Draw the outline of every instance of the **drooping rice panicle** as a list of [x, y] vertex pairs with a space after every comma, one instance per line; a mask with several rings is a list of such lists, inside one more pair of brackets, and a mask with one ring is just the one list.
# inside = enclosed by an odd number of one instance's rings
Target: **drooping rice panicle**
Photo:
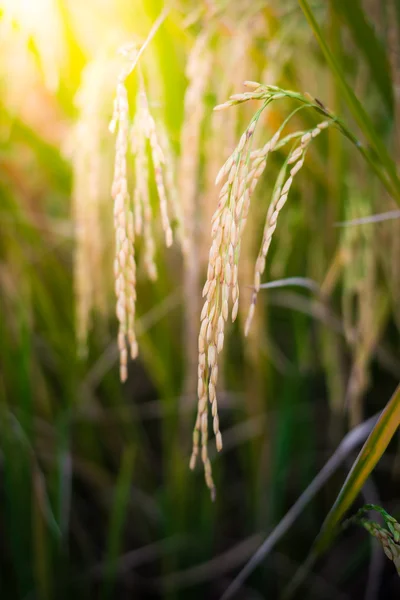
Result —
[[[136, 286], [135, 235], [144, 234], [145, 248], [145, 266], [150, 279], [156, 279], [157, 273], [154, 257], [155, 245], [152, 230], [152, 213], [148, 185], [148, 173], [147, 140], [149, 144], [160, 208], [161, 219], [166, 245], [170, 246], [174, 240], [168, 214], [163, 168], [165, 162], [164, 155], [159, 142], [155, 121], [150, 112], [142, 75], [139, 70], [139, 88], [135, 123], [130, 128], [128, 99], [125, 81], [137, 65], [140, 57], [169, 12], [165, 8], [155, 22], [139, 51], [133, 43], [121, 48], [120, 53], [128, 59], [118, 78], [113, 114], [109, 128], [113, 134], [117, 130], [114, 175], [112, 187], [112, 196], [114, 200], [114, 221], [116, 236], [116, 252], [114, 264], [115, 286], [117, 301], [116, 313], [119, 322], [118, 345], [120, 356], [120, 379], [125, 382], [127, 375], [128, 340], [131, 358], [137, 357], [138, 351], [135, 328]], [[135, 160], [135, 185], [132, 203], [128, 192], [127, 155], [129, 136]]]
[[[201, 431], [202, 449], [202, 458], [205, 470], [207, 484], [215, 495], [207, 449], [204, 439], [208, 432], [207, 415], [207, 400], [210, 400], [217, 451], [222, 450], [222, 440], [219, 424], [216, 391], [218, 375], [217, 357], [223, 348], [225, 323], [228, 317], [230, 297], [232, 301], [231, 321], [236, 319], [239, 305], [238, 264], [240, 249], [240, 242], [247, 219], [251, 197], [266, 166], [269, 154], [292, 140], [300, 139], [298, 146], [291, 152], [278, 179], [267, 215], [261, 248], [256, 264], [254, 280], [254, 291], [245, 329], [246, 334], [250, 326], [267, 254], [279, 213], [285, 203], [294, 177], [302, 167], [309, 144], [331, 122], [326, 120], [310, 131], [293, 133], [280, 140], [283, 129], [291, 117], [299, 110], [310, 104], [291, 92], [286, 92], [274, 86], [262, 86], [254, 82], [246, 82], [253, 91], [233, 95], [227, 103], [217, 106], [216, 111], [238, 103], [256, 99], [262, 100], [264, 104], [240, 139], [239, 144], [220, 170], [216, 178], [217, 185], [226, 179], [225, 184], [221, 187], [217, 208], [212, 218], [212, 243], [209, 255], [207, 278], [203, 291], [206, 298], [201, 315], [201, 324], [199, 336], [198, 387], [198, 408], [193, 439], [193, 449], [190, 465], [193, 469], [199, 450]], [[284, 122], [269, 142], [261, 148], [252, 150], [251, 141], [258, 118], [267, 105], [272, 101], [286, 96], [295, 97], [303, 102]], [[284, 181], [287, 165], [292, 165], [289, 177]]]
[[[217, 356], [223, 350], [225, 322], [228, 318], [230, 297], [232, 297], [232, 321], [237, 317], [238, 303], [237, 268], [239, 255], [238, 248], [240, 223], [246, 206], [248, 191], [240, 177], [246, 167], [245, 159], [256, 124], [254, 119], [241, 138], [238, 146], [224, 167], [224, 171], [228, 178], [220, 193], [218, 208], [213, 218], [212, 231], [212, 245], [210, 250], [206, 284], [203, 289], [203, 295], [206, 299], [200, 316], [201, 324], [198, 345], [199, 356], [198, 365], [198, 410], [193, 439], [193, 449], [190, 465], [194, 468], [199, 450], [199, 437], [201, 432], [202, 457], [207, 485], [215, 497], [215, 491], [207, 449], [208, 433], [208, 399], [210, 404], [217, 450], [222, 450], [222, 437], [220, 432], [216, 391], [218, 376]], [[238, 202], [242, 207], [242, 211], [237, 210]]]
[[[75, 153], [74, 160], [74, 188], [73, 192], [76, 245], [75, 253], [74, 276], [75, 291], [77, 299], [76, 318], [76, 329], [80, 355], [85, 355], [87, 351], [87, 337], [89, 326], [90, 314], [93, 301], [93, 281], [91, 277], [91, 230], [92, 212], [89, 200], [93, 196], [88, 194], [86, 173], [87, 173], [86, 159], [82, 161]], [[86, 132], [81, 130], [82, 137]], [[80, 132], [77, 131], [78, 137], [81, 137]]]
[[139, 92], [140, 111], [143, 122], [143, 126], [146, 136], [149, 141], [150, 148], [154, 171], [156, 187], [159, 199], [161, 219], [165, 237], [165, 242], [167, 247], [171, 246], [173, 241], [173, 236], [168, 213], [167, 200], [164, 182], [163, 167], [165, 160], [158, 138], [156, 126], [154, 119], [150, 112], [146, 92], [142, 83]]
[[[187, 243], [192, 245], [195, 228], [195, 221], [198, 172], [200, 156], [200, 134], [205, 111], [204, 96], [208, 84], [212, 63], [212, 54], [208, 47], [210, 34], [206, 31], [197, 37], [189, 55], [186, 68], [186, 74], [188, 81], [188, 86], [185, 93], [184, 104], [184, 118], [181, 135], [181, 151], [178, 182], [179, 190], [182, 200], [186, 226], [188, 233]], [[190, 264], [193, 260], [193, 256], [186, 256]]]
[[101, 210], [104, 197], [102, 186], [102, 161], [104, 157], [102, 153], [102, 123], [107, 104], [107, 96], [103, 99], [98, 90], [104, 88], [105, 79], [113, 72], [114, 65], [95, 60], [85, 68], [82, 77], [82, 82], [75, 99], [76, 104], [80, 111], [80, 116], [70, 142], [70, 151], [73, 168], [73, 205], [76, 241], [74, 263], [74, 284], [77, 301], [76, 318], [76, 328], [79, 352], [82, 356], [87, 354], [87, 337], [90, 326], [91, 314], [94, 308], [104, 313], [106, 309], [104, 271], [102, 267], [103, 253], [102, 249]]
[[116, 234], [116, 252], [114, 264], [115, 285], [117, 300], [116, 314], [119, 322], [118, 345], [120, 356], [120, 377], [122, 382], [127, 379], [127, 365], [128, 357], [127, 336], [129, 341], [131, 357], [136, 358], [138, 351], [134, 328], [136, 289], [136, 266], [134, 250], [134, 219], [130, 204], [127, 177], [127, 155], [129, 128], [129, 109], [126, 88], [122, 76], [118, 82], [113, 116], [110, 126], [111, 131], [117, 129], [116, 150], [114, 176], [112, 187], [112, 196], [114, 200], [114, 223]]
[[180, 243], [183, 255], [186, 257], [188, 245], [188, 233], [183, 208], [177, 186], [175, 169], [176, 161], [166, 132], [162, 125], [158, 127], [159, 142], [165, 159], [164, 170], [164, 174], [165, 188], [175, 221], [176, 225], [175, 230]]
[[264, 228], [262, 244], [260, 250], [256, 263], [254, 277], [254, 289], [248, 315], [245, 326], [246, 337], [249, 331], [254, 313], [257, 296], [260, 288], [261, 276], [265, 270], [266, 258], [269, 249], [273, 234], [277, 225], [277, 220], [280, 212], [287, 200], [289, 191], [292, 185], [293, 179], [303, 166], [306, 152], [311, 141], [320, 134], [322, 130], [329, 126], [329, 121], [324, 121], [319, 124], [311, 131], [304, 133], [300, 140], [300, 144], [290, 155], [287, 161], [287, 165], [294, 165], [290, 170], [290, 174], [283, 185], [278, 184], [274, 191], [273, 197], [268, 210]]
[[[218, 173], [216, 183], [225, 177], [228, 179], [221, 189], [217, 209], [212, 219], [212, 244], [209, 255], [207, 278], [203, 291], [206, 300], [201, 313], [201, 325], [199, 337], [198, 386], [198, 410], [193, 439], [193, 449], [190, 465], [194, 468], [199, 450], [199, 433], [201, 428], [202, 438], [202, 456], [207, 484], [213, 496], [215, 492], [206, 444], [204, 438], [207, 432], [207, 400], [210, 400], [217, 451], [222, 450], [222, 439], [219, 424], [216, 390], [218, 375], [217, 355], [223, 350], [225, 323], [229, 315], [229, 302], [232, 297], [232, 322], [237, 318], [239, 302], [238, 265], [240, 246], [240, 237], [246, 221], [250, 203], [250, 197], [265, 167], [267, 155], [279, 139], [279, 133], [255, 155], [251, 156], [250, 143], [258, 120], [254, 119], [243, 134], [237, 147]], [[249, 166], [247, 162], [248, 156], [250, 160]]]
[[[117, 132], [114, 175], [112, 187], [112, 196], [114, 200], [114, 220], [116, 235], [116, 254], [114, 263], [115, 285], [117, 300], [117, 316], [119, 323], [118, 345], [120, 353], [120, 376], [122, 381], [126, 381], [127, 373], [128, 340], [131, 358], [137, 357], [138, 347], [135, 331], [136, 283], [135, 236], [143, 234], [144, 240], [144, 263], [149, 278], [154, 281], [157, 277], [157, 270], [155, 262], [155, 242], [153, 232], [153, 223], [154, 219], [149, 194], [149, 180], [148, 147], [150, 151], [159, 203], [161, 219], [166, 245], [170, 246], [174, 240], [168, 213], [166, 185], [171, 191], [173, 187], [172, 165], [167, 165], [160, 141], [155, 121], [150, 111], [144, 84], [143, 76], [139, 72], [139, 87], [135, 117], [132, 126], [129, 121], [129, 108], [125, 80], [132, 70], [132, 64], [136, 64], [137, 53], [133, 54], [134, 48], [130, 47], [122, 53], [129, 57], [131, 62], [119, 76], [110, 131]], [[134, 185], [132, 202], [128, 190], [127, 159], [128, 141], [134, 158]], [[178, 226], [183, 232], [183, 225], [177, 204], [179, 199], [175, 196], [171, 203], [180, 222]]]
[[141, 122], [139, 106], [138, 105], [130, 134], [131, 150], [134, 157], [134, 165], [135, 183], [133, 193], [134, 223], [136, 235], [141, 235], [143, 228], [143, 216], [145, 200], [144, 198], [147, 193], [148, 167], [148, 163], [146, 151], [145, 137], [141, 128]]
[[184, 385], [184, 392], [189, 395], [195, 396], [197, 379], [196, 374], [197, 350], [196, 346], [197, 326], [200, 307], [200, 272], [201, 260], [199, 244], [201, 237], [198, 219], [201, 214], [200, 198], [198, 185], [201, 153], [201, 135], [206, 108], [204, 95], [208, 87], [213, 59], [212, 53], [209, 47], [210, 36], [207, 29], [197, 36], [188, 56], [185, 72], [187, 79], [187, 85], [184, 97], [184, 114], [180, 137], [180, 152], [177, 183], [184, 216], [186, 234], [184, 239], [183, 254], [184, 258], [183, 287], [185, 299], [184, 317], [186, 374]]
[[132, 150], [135, 156], [135, 180], [134, 201], [135, 215], [132, 210], [128, 189], [127, 172], [127, 153], [129, 133], [129, 110], [126, 87], [122, 76], [118, 84], [113, 117], [110, 128], [117, 131], [115, 167], [112, 193], [114, 200], [114, 218], [116, 233], [116, 258], [114, 269], [116, 279], [117, 315], [120, 324], [118, 339], [121, 368], [120, 373], [122, 382], [127, 379], [127, 354], [126, 337], [128, 337], [131, 357], [135, 358], [139, 352], [134, 328], [136, 297], [136, 266], [134, 245], [135, 241], [135, 231], [140, 234], [143, 228], [145, 243], [145, 263], [149, 278], [155, 280], [157, 273], [154, 259], [155, 245], [152, 230], [152, 213], [149, 196], [148, 183], [148, 163], [146, 149], [146, 139], [149, 142], [160, 203], [161, 218], [167, 247], [172, 244], [172, 233], [167, 210], [167, 202], [162, 170], [164, 158], [158, 139], [154, 120], [150, 112], [144, 86], [140, 85], [136, 118], [130, 133]]
[[139, 236], [143, 231], [144, 245], [144, 262], [146, 270], [150, 280], [155, 281], [157, 278], [157, 268], [155, 262], [155, 243], [153, 231], [153, 214], [150, 202], [149, 191], [149, 171], [147, 149], [146, 145], [147, 133], [145, 126], [146, 122], [146, 116], [142, 111], [142, 102], [139, 94], [138, 96], [136, 113], [131, 132], [131, 146], [135, 161], [135, 186], [134, 193], [135, 227], [136, 232]]

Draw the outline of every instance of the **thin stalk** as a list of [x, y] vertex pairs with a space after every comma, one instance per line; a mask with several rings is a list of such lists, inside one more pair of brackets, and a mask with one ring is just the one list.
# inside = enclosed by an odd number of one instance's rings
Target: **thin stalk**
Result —
[[122, 77], [125, 80], [133, 71], [138, 63], [141, 56], [150, 43], [160, 27], [166, 18], [169, 12], [169, 8], [164, 7], [162, 11], [159, 16], [154, 23], [146, 39], [140, 48], [132, 62], [127, 70]]
[[392, 182], [387, 177], [372, 155], [368, 151], [361, 142], [348, 128], [342, 119], [336, 115], [332, 113], [325, 107], [316, 102], [310, 100], [305, 96], [300, 93], [285, 89], [284, 94], [277, 94], [273, 96], [274, 99], [278, 99], [286, 96], [287, 97], [297, 100], [333, 121], [342, 134], [354, 145], [364, 158], [380, 180], [390, 195], [400, 204], [400, 186], [398, 192], [394, 187]]

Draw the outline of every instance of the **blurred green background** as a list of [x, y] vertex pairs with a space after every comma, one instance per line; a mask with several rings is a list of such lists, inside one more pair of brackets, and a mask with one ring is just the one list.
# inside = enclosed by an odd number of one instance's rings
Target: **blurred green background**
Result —
[[[351, 144], [334, 129], [315, 141], [281, 216], [268, 259], [265, 281], [295, 276], [312, 278], [323, 289], [320, 295], [296, 287], [261, 291], [252, 333], [245, 339], [242, 333], [252, 277], [270, 195], [285, 152], [274, 154], [253, 201], [241, 255], [242, 304], [238, 323], [230, 328], [220, 369], [219, 399], [224, 451], [217, 459], [210, 443], [218, 499], [212, 504], [200, 468], [193, 473], [188, 469], [195, 412], [197, 322], [210, 238], [210, 219], [219, 196], [213, 180], [258, 106], [253, 103], [213, 114], [212, 108], [243, 88], [246, 78], [310, 93], [343, 118], [357, 136], [363, 137], [296, 1], [173, 1], [168, 15], [141, 60], [151, 111], [167, 133], [175, 163], [178, 194], [185, 194], [183, 171], [192, 179], [196, 263], [185, 268], [178, 245], [166, 251], [157, 227], [158, 282], [149, 284], [139, 257], [137, 292], [139, 359], [130, 363], [128, 383], [120, 385], [112, 262], [114, 249], [111, 188], [115, 140], [108, 130], [117, 79], [124, 62], [117, 49], [126, 42], [143, 43], [163, 4], [155, 0], [1, 0], [0, 29], [0, 596], [5, 599], [98, 598], [217, 598], [329, 458], [347, 431], [384, 407], [399, 380], [400, 272], [400, 221], [336, 228], [335, 223], [397, 208], [382, 185]], [[311, 2], [328, 44], [395, 162], [399, 160], [400, 118], [400, 9], [397, 0]], [[299, 593], [298, 598], [398, 598], [400, 587], [393, 566], [371, 550], [371, 542], [364, 532], [351, 530], [335, 544]], [[350, 456], [238, 593], [237, 598], [278, 598], [301, 564], [337, 494], [354, 456]], [[98, 268], [93, 274], [94, 297], [85, 356], [77, 339], [75, 323], [79, 294], [73, 279], [78, 249], [76, 203], [86, 202], [88, 159], [97, 160], [96, 200], [100, 216]], [[381, 504], [396, 517], [400, 508], [398, 439], [392, 443], [365, 488], [364, 501]], [[286, 99], [264, 113], [258, 134], [264, 144], [296, 105]], [[206, 63], [199, 79], [185, 68], [200, 35], [208, 37], [197, 64]], [[301, 110], [291, 128], [310, 128], [318, 122], [316, 114]], [[137, 82], [135, 72], [127, 80], [133, 117]], [[185, 93], [191, 86], [198, 90], [188, 113]], [[154, 181], [151, 196], [156, 211]]]

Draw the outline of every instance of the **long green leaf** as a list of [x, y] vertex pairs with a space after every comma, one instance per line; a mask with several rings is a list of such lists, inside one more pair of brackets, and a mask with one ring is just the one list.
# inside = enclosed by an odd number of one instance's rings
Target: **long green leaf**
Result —
[[297, 571], [284, 592], [283, 596], [284, 600], [290, 600], [299, 587], [303, 583], [314, 566], [319, 557], [329, 546], [338, 532], [338, 525], [346, 512], [350, 507], [359, 493], [368, 477], [386, 449], [400, 423], [400, 383], [391, 398], [361, 450], [332, 508], [324, 521], [321, 531], [304, 563]]
[[299, 4], [313, 31], [315, 37], [324, 55], [327, 62], [338, 81], [343, 95], [353, 115], [364, 134], [367, 140], [375, 152], [380, 162], [385, 169], [390, 180], [392, 188], [392, 195], [400, 205], [400, 181], [398, 177], [395, 165], [383, 141], [375, 129], [368, 114], [359, 100], [347, 82], [341, 66], [327, 44], [326, 39], [316, 20], [307, 0], [299, 0]]
[[393, 114], [393, 92], [389, 62], [383, 45], [375, 33], [373, 26], [367, 19], [361, 4], [360, 0], [353, 0], [349, 3], [348, 0], [331, 0], [332, 7], [348, 27], [356, 44], [364, 56], [369, 68], [371, 80], [375, 82], [389, 114]]
[[385, 451], [400, 423], [400, 383], [359, 454], [331, 510], [326, 518], [314, 548], [316, 554], [320, 554], [328, 547], [337, 531], [337, 526], [345, 513], [350, 507], [360, 491], [366, 480]]
[[126, 447], [123, 453], [121, 467], [116, 486], [114, 502], [110, 521], [106, 565], [105, 584], [102, 590], [102, 597], [106, 598], [110, 597], [115, 577], [116, 569], [116, 563], [122, 539], [123, 529], [129, 502], [131, 480], [135, 453], [134, 447], [130, 445]]

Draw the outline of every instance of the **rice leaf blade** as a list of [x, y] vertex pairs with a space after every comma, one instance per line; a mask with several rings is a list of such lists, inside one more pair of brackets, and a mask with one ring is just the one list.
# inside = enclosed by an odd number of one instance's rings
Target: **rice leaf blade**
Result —
[[102, 598], [110, 598], [111, 594], [116, 572], [116, 562], [121, 543], [123, 528], [127, 512], [129, 501], [131, 476], [132, 474], [135, 450], [133, 445], [128, 445], [125, 450], [122, 458], [121, 467], [116, 486], [114, 503], [112, 509], [109, 528], [105, 584], [102, 590]]
[[390, 73], [390, 68], [386, 53], [383, 45], [375, 33], [373, 26], [367, 19], [365, 13], [359, 0], [353, 0], [350, 3], [345, 0], [335, 0], [332, 4], [335, 11], [347, 25], [355, 42], [360, 50], [363, 54], [369, 67], [370, 75], [375, 82], [389, 115], [393, 113], [393, 91]]
[[348, 83], [347, 82], [341, 66], [327, 44], [324, 35], [317, 22], [307, 0], [299, 0], [299, 4], [311, 28], [323, 54], [329, 66], [336, 77], [341, 89], [342, 94], [359, 126], [363, 132], [367, 140], [376, 153], [379, 160], [385, 168], [391, 183], [393, 197], [400, 203], [400, 181], [397, 174], [395, 165], [383, 141], [377, 133], [373, 124], [368, 114]]
[[325, 519], [321, 532], [315, 543], [315, 554], [320, 554], [329, 546], [337, 530], [337, 526], [345, 513], [351, 506], [371, 472], [385, 451], [400, 423], [400, 384], [393, 395], [365, 443], [352, 467], [348, 476], [332, 508]]

